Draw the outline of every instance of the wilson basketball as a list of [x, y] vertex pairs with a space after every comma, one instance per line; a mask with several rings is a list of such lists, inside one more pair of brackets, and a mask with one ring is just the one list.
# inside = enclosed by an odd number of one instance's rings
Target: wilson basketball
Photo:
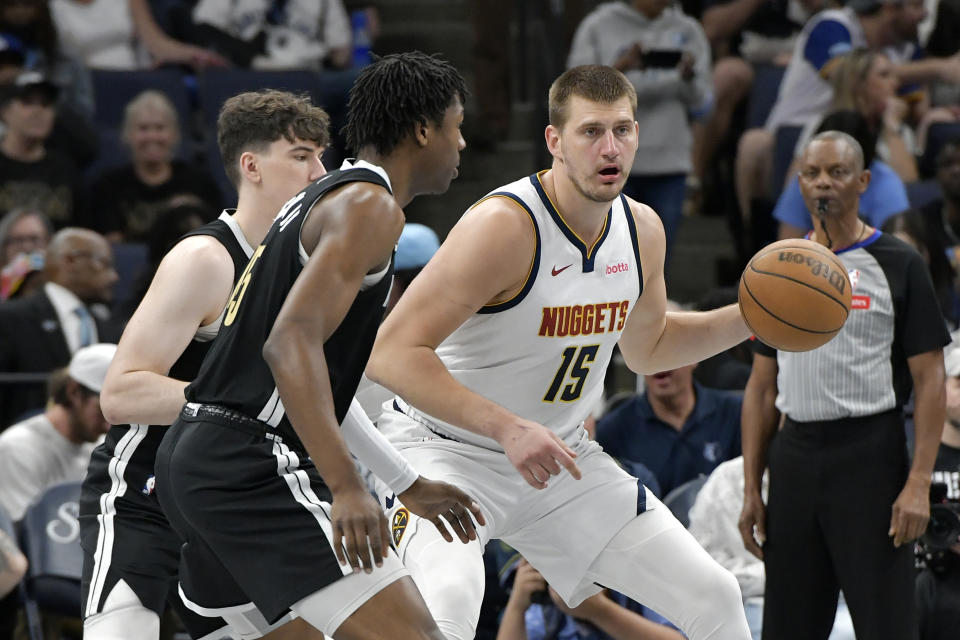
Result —
[[818, 243], [803, 239], [789, 239], [773, 243], [758, 251], [750, 261], [741, 277], [738, 296], [740, 309], [748, 326], [758, 339], [776, 349], [787, 351], [807, 351], [822, 346], [840, 331], [847, 319], [851, 305], [852, 288], [846, 267], [833, 253]]

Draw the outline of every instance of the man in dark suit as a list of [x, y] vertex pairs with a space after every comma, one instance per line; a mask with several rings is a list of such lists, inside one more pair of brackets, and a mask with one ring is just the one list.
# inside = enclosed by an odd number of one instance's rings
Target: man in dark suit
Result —
[[38, 381], [0, 385], [0, 430], [13, 423], [26, 412], [43, 408], [45, 395], [43, 380], [49, 372], [68, 363], [73, 353], [83, 346], [99, 342], [117, 342], [120, 333], [119, 329], [97, 314], [91, 305], [110, 303], [113, 285], [118, 277], [113, 265], [113, 253], [107, 241], [97, 233], [80, 228], [66, 228], [54, 235], [47, 249], [45, 269], [46, 282], [43, 289], [28, 297], [0, 304], [0, 370], [3, 374], [16, 373], [35, 373]]

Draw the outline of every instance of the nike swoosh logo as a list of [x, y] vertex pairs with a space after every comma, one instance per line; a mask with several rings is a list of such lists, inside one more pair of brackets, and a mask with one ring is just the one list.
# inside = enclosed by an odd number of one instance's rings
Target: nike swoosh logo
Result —
[[393, 494], [388, 497], [385, 498], [385, 505], [388, 510], [392, 508], [394, 504], [395, 498], [395, 494]]
[[558, 269], [554, 266], [551, 271], [551, 275], [553, 276], [557, 276], [558, 275], [565, 270], [572, 266], [572, 264], [568, 264], [568, 265]]

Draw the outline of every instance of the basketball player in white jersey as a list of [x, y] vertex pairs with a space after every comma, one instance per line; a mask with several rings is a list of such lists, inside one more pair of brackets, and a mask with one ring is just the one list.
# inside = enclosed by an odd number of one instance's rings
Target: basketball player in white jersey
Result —
[[[124, 332], [100, 398], [106, 417], [115, 426], [91, 463], [81, 501], [81, 524], [85, 549], [84, 578], [84, 636], [90, 640], [156, 640], [168, 593], [176, 597], [180, 539], [168, 524], [154, 494], [153, 470], [157, 449], [165, 431], [184, 405], [184, 389], [196, 373], [202, 358], [220, 328], [228, 299], [255, 246], [260, 244], [281, 207], [292, 196], [327, 173], [319, 159], [328, 141], [328, 115], [305, 98], [277, 90], [238, 94], [226, 101], [218, 119], [218, 141], [227, 174], [238, 190], [238, 205], [232, 215], [225, 210], [217, 222], [227, 227], [218, 237], [209, 233], [184, 238], [164, 258], [144, 298]], [[353, 453], [386, 483], [409, 497], [430, 517], [448, 509], [454, 500], [469, 501], [463, 493], [448, 485], [420, 478], [371, 425], [357, 403], [343, 423], [343, 434]], [[324, 638], [323, 634], [299, 620], [284, 626], [289, 616], [271, 625], [255, 609], [230, 622], [232, 628], [224, 629], [225, 621], [179, 611], [193, 638], [256, 638], [274, 628], [269, 638]], [[464, 542], [467, 532], [454, 530]]]
[[487, 519], [479, 540], [466, 545], [442, 545], [439, 537], [385, 488], [381, 493], [391, 512], [395, 544], [447, 640], [473, 639], [484, 583], [482, 549], [487, 540], [498, 537], [517, 549], [572, 607], [606, 586], [650, 607], [676, 623], [691, 640], [746, 640], [750, 637], [736, 580], [713, 560], [662, 504], [588, 438], [581, 424], [597, 401], [614, 345], [618, 343], [629, 368], [648, 375], [697, 362], [750, 337], [736, 305], [705, 313], [667, 313], [663, 268], [665, 246], [663, 226], [653, 209], [620, 195], [638, 147], [637, 96], [627, 78], [610, 67], [584, 66], [565, 71], [550, 88], [550, 123], [544, 136], [553, 160], [552, 168], [494, 191], [467, 212], [382, 326], [366, 373], [398, 395], [378, 425], [414, 466], [430, 476], [454, 481], [474, 497]]

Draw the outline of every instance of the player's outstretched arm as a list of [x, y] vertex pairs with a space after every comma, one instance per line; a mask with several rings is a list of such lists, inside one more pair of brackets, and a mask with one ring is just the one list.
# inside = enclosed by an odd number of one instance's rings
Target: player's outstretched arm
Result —
[[630, 200], [637, 226], [644, 279], [643, 293], [628, 317], [619, 345], [627, 366], [637, 374], [653, 374], [698, 362], [748, 339], [750, 333], [736, 304], [707, 312], [666, 312], [667, 297], [664, 276], [665, 237], [662, 225], [656, 213], [648, 206]]
[[167, 377], [170, 368], [185, 350], [198, 328], [216, 320], [225, 306], [233, 285], [234, 265], [229, 253], [220, 243], [211, 237], [197, 236], [183, 239], [163, 259], [146, 294], [125, 329], [107, 374], [101, 396], [101, 405], [105, 417], [112, 424], [172, 424], [185, 402], [184, 392], [187, 382]]
[[741, 414], [741, 431], [744, 471], [744, 503], [738, 522], [738, 526], [746, 549], [758, 557], [762, 558], [761, 546], [765, 539], [765, 509], [761, 492], [763, 474], [767, 464], [767, 451], [779, 421], [779, 413], [775, 407], [778, 367], [776, 358], [759, 354], [754, 355], [751, 374], [745, 389]]
[[495, 440], [503, 446], [510, 460], [532, 486], [542, 489], [550, 475], [556, 475], [565, 467], [578, 478], [579, 472], [573, 462], [573, 452], [545, 427], [514, 415], [504, 408], [468, 389], [453, 378], [435, 353], [437, 346], [482, 306], [508, 299], [523, 287], [535, 253], [535, 233], [528, 215], [514, 203], [506, 198], [494, 197], [483, 201], [465, 214], [450, 233], [440, 249], [403, 295], [380, 329], [367, 370], [368, 377], [390, 389], [427, 414]]
[[420, 476], [398, 451], [372, 423], [355, 397], [341, 426], [341, 432], [348, 447], [353, 455], [399, 496], [404, 505], [414, 513], [434, 523], [443, 537], [449, 542], [453, 540], [447, 528], [447, 524], [463, 543], [476, 538], [476, 531], [468, 514], [472, 513], [480, 524], [486, 524], [477, 504], [459, 489], [445, 482], [433, 481]]
[[322, 477], [333, 493], [332, 518], [334, 533], [333, 546], [341, 563], [349, 562], [355, 570], [381, 564], [389, 539], [386, 520], [377, 502], [371, 497], [359, 476], [340, 433], [323, 346], [343, 320], [356, 297], [365, 276], [385, 268], [402, 229], [403, 213], [388, 192], [380, 187], [364, 183], [354, 183], [341, 188], [323, 198], [305, 220], [301, 229], [301, 242], [309, 258], [283, 304], [263, 349], [263, 355], [270, 368], [287, 415]]

